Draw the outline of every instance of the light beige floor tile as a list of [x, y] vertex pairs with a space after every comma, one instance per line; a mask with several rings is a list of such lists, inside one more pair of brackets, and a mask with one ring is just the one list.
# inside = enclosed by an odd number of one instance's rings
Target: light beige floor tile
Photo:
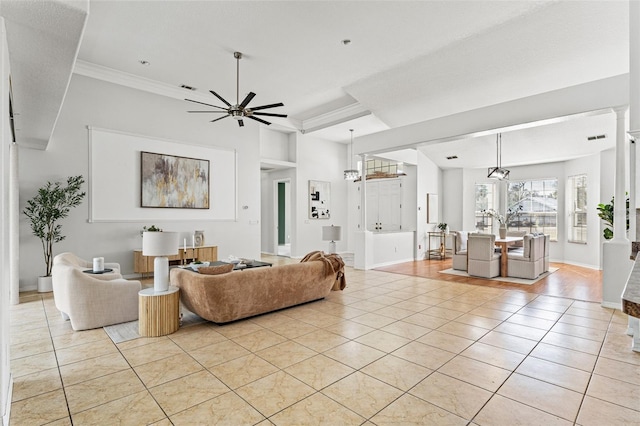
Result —
[[634, 364], [640, 366], [640, 352], [630, 350], [631, 338], [626, 333], [614, 334], [608, 333], [600, 354], [600, 356], [619, 361]]
[[442, 308], [460, 312], [465, 313], [470, 311], [478, 307], [482, 302], [476, 301], [478, 303], [469, 304], [471, 303], [464, 303], [456, 299], [452, 299], [441, 303], [437, 305], [438, 308]]
[[68, 386], [88, 380], [120, 371], [125, 370], [131, 367], [120, 353], [114, 353], [66, 365], [60, 367], [60, 371], [64, 386]]
[[218, 325], [214, 325], [213, 328], [215, 331], [228, 338], [231, 339], [263, 329], [264, 328], [255, 323], [247, 321], [238, 321], [230, 324]]
[[362, 372], [399, 389], [406, 391], [415, 385], [430, 374], [432, 373], [432, 370], [392, 355], [388, 355], [363, 368]]
[[509, 318], [512, 314], [512, 313], [500, 310], [486, 308], [480, 307], [469, 312], [468, 314], [473, 315], [484, 317], [496, 320], [503, 321]]
[[114, 424], [145, 424], [159, 421], [166, 417], [160, 408], [151, 396], [146, 390], [95, 407], [72, 415], [73, 424], [103, 424], [106, 418]]
[[317, 352], [323, 352], [339, 345], [347, 342], [348, 339], [340, 335], [321, 329], [315, 331], [293, 339], [296, 342]]
[[389, 353], [411, 342], [411, 340], [394, 334], [379, 330], [375, 330], [375, 331], [355, 339], [355, 341], [366, 345], [387, 353]]
[[194, 373], [203, 369], [202, 365], [197, 362], [190, 356], [183, 353], [134, 367], [135, 371], [147, 388], [151, 387]]
[[273, 373], [277, 371], [278, 368], [254, 354], [249, 354], [215, 366], [209, 369], [213, 374], [224, 382], [228, 386], [233, 389], [240, 387]]
[[610, 322], [602, 320], [566, 314], [559, 319], [559, 322], [564, 323], [571, 324], [594, 329], [606, 331], [609, 329]]
[[[361, 299], [356, 302], [349, 304], [348, 306], [364, 311], [369, 312], [374, 312], [385, 307], [385, 305]], [[349, 294], [354, 297], [359, 297], [356, 293]]]
[[284, 372], [279, 371], [242, 387], [236, 390], [237, 394], [254, 407], [265, 416], [268, 417], [285, 408], [290, 406], [314, 393], [314, 389]]
[[316, 393], [276, 414], [269, 419], [274, 425], [325, 425], [329, 426], [338, 425], [359, 425], [363, 423], [365, 419], [342, 405], [320, 393]]
[[314, 356], [318, 353], [310, 349], [293, 341], [286, 341], [286, 342], [276, 345], [258, 352], [255, 354], [277, 367], [282, 369]]
[[597, 362], [595, 368], [594, 373], [599, 375], [626, 382], [633, 384], [640, 384], [640, 368], [636, 365], [618, 361], [602, 357], [600, 357]]
[[487, 302], [482, 305], [483, 307], [496, 310], [500, 310], [512, 313], [516, 312], [522, 308], [522, 305], [492, 300], [492, 301]]
[[58, 350], [92, 342], [105, 341], [112, 343], [109, 337], [102, 327], [97, 329], [78, 331], [53, 337], [54, 347]]
[[170, 416], [181, 411], [185, 410], [229, 392], [229, 388], [217, 378], [207, 371], [201, 371], [163, 384], [149, 389], [152, 395], [159, 404], [166, 414]]
[[67, 408], [63, 389], [57, 390], [19, 401], [11, 404], [11, 412], [10, 425], [39, 425], [46, 424], [53, 421], [66, 418], [69, 414]]
[[[387, 293], [382, 295], [376, 296], [366, 300], [381, 304], [387, 306], [387, 307], [403, 301], [405, 299], [393, 297], [391, 296]], [[381, 308], [384, 309], [386, 308]]]
[[289, 322], [281, 324], [274, 326], [269, 329], [274, 332], [287, 338], [292, 339], [309, 333], [318, 330], [318, 327], [312, 325], [307, 323], [295, 320], [289, 319]]
[[57, 363], [55, 354], [53, 351], [16, 359], [11, 361], [11, 371], [14, 379], [24, 375], [36, 373], [45, 370], [57, 367]]
[[413, 395], [468, 420], [472, 419], [491, 397], [493, 393], [483, 389], [445, 375], [435, 372], [415, 386], [410, 392]]
[[512, 373], [508, 370], [497, 367], [472, 359], [460, 356], [457, 356], [450, 361], [438, 370], [441, 373], [482, 388], [492, 392], [495, 392], [509, 376]]
[[534, 357], [527, 357], [517, 369], [517, 373], [560, 386], [581, 393], [585, 392], [591, 376], [588, 372], [566, 366]]
[[527, 355], [535, 347], [537, 342], [532, 340], [523, 338], [509, 334], [492, 331], [481, 338], [479, 342], [516, 352]]
[[48, 327], [44, 326], [40, 326], [40, 327], [24, 330], [17, 332], [12, 330], [11, 340], [11, 344], [15, 345], [38, 340], [42, 340], [51, 339], [50, 333]]
[[438, 306], [433, 306], [421, 312], [423, 314], [439, 318], [445, 319], [450, 321], [462, 316], [465, 312], [455, 311], [447, 308], [443, 308]]
[[417, 313], [403, 319], [402, 321], [420, 326], [431, 329], [436, 329], [449, 322], [450, 320], [429, 315], [422, 313]]
[[533, 340], [537, 342], [544, 337], [547, 332], [547, 330], [540, 329], [505, 321], [494, 329], [494, 331], [502, 333], [509, 334], [523, 338]]
[[349, 366], [355, 369], [359, 369], [384, 356], [385, 353], [374, 348], [359, 343], [354, 341], [351, 341], [323, 353], [325, 355]]
[[133, 367], [184, 353], [184, 351], [176, 344], [168, 339], [146, 345], [126, 350], [122, 350], [122, 354]]
[[206, 368], [210, 368], [214, 366], [231, 360], [239, 357], [248, 355], [250, 352], [246, 349], [231, 340], [226, 340], [196, 350], [190, 351], [189, 354], [198, 362]]
[[593, 371], [598, 356], [590, 354], [544, 343], [539, 343], [531, 353], [531, 356], [578, 369], [589, 372]]
[[640, 413], [638, 411], [629, 409], [618, 405], [588, 396], [586, 396], [582, 404], [576, 423], [583, 426], [621, 425], [638, 425]]
[[352, 318], [351, 321], [352, 321], [377, 329], [381, 328], [390, 324], [396, 321], [395, 319], [379, 315], [375, 313], [368, 313], [363, 315]]
[[540, 342], [544, 343], [590, 354], [594, 355], [598, 355], [601, 347], [601, 343], [596, 341], [554, 332], [549, 332]]
[[475, 342], [472, 340], [435, 330], [416, 340], [419, 342], [455, 353], [459, 353]]
[[322, 389], [331, 384], [347, 376], [356, 370], [323, 355], [317, 355], [293, 365], [285, 369], [287, 373], [317, 390]]
[[564, 311], [564, 308], [559, 308], [560, 312], [558, 312], [558, 307], [553, 307], [554, 310], [542, 309], [535, 308], [530, 305], [523, 308], [517, 312], [518, 314], [530, 317], [542, 319], [551, 321], [555, 322], [558, 321]]
[[63, 388], [59, 373], [57, 368], [50, 369], [14, 378], [12, 396], [12, 402], [18, 401]]
[[426, 425], [447, 425], [454, 426], [461, 425], [466, 425], [467, 421], [459, 417], [432, 404], [408, 394], [405, 394], [396, 400], [377, 414], [371, 419], [374, 424], [379, 426], [404, 425], [413, 425], [417, 426]]
[[640, 412], [640, 384], [636, 383], [634, 384], [594, 374], [589, 384], [586, 395], [629, 408]]
[[533, 317], [516, 313], [510, 317], [504, 322], [511, 323], [534, 328], [547, 331], [551, 329], [555, 325], [556, 321]]
[[420, 312], [426, 309], [432, 305], [421, 303], [412, 298], [413, 299], [405, 300], [396, 304], [393, 306], [403, 309], [408, 310], [414, 312]]
[[603, 341], [606, 334], [606, 330], [600, 330], [562, 322], [558, 322], [551, 330], [552, 331], [558, 333], [582, 338], [592, 340], [599, 342]]
[[54, 421], [50, 423], [47, 423], [47, 426], [72, 426], [71, 419], [70, 417], [65, 417], [65, 418]]
[[150, 344], [157, 343], [163, 341], [169, 340], [168, 336], [160, 336], [158, 337], [143, 337], [127, 341], [122, 342], [117, 344], [116, 345], [120, 351], [131, 349]]
[[65, 365], [95, 357], [110, 354], [114, 354], [118, 352], [118, 350], [114, 343], [109, 339], [102, 339], [91, 342], [80, 344], [62, 349], [56, 351], [56, 355], [59, 365]]
[[66, 396], [70, 411], [72, 415], [77, 413], [117, 399], [141, 392], [145, 389], [143, 384], [133, 371], [129, 369], [73, 385], [65, 387]]
[[372, 416], [404, 393], [398, 389], [380, 381], [360, 372], [356, 372], [324, 389], [322, 393], [362, 416], [368, 418]]
[[566, 312], [568, 308], [566, 306], [550, 303], [545, 303], [537, 300], [528, 304], [526, 308], [536, 309], [542, 311], [546, 311], [553, 312], [557, 314], [562, 314]]
[[502, 323], [502, 321], [495, 319], [467, 313], [463, 315], [456, 319], [456, 322], [470, 325], [490, 330]]
[[498, 395], [494, 395], [491, 399], [474, 419], [474, 423], [483, 426], [510, 425], [529, 426], [538, 426], [542, 425], [555, 426], [571, 426], [573, 423], [551, 414], [532, 407]]
[[236, 343], [242, 346], [251, 352], [255, 352], [275, 345], [283, 342], [287, 340], [286, 338], [269, 330], [263, 329], [257, 331], [233, 338], [232, 340]]
[[342, 336], [348, 339], [353, 339], [368, 333], [374, 330], [374, 328], [349, 320], [345, 320], [338, 323], [336, 323], [324, 328], [325, 330]]
[[161, 420], [150, 424], [149, 426], [174, 426], [168, 418], [165, 418]]
[[511, 376], [499, 390], [498, 394], [517, 401], [526, 404], [553, 415], [558, 416], [566, 420], [573, 421], [576, 417], [582, 398], [582, 394], [545, 382], [515, 373]]
[[326, 314], [315, 310], [308, 315], [301, 318], [302, 321], [317, 327], [322, 327], [342, 321], [343, 319], [337, 316]]
[[457, 354], [417, 342], [412, 342], [393, 352], [393, 355], [435, 371], [451, 359]]
[[576, 307], [572, 306], [565, 312], [570, 315], [581, 316], [585, 317], [599, 320], [604, 321], [610, 321], [613, 315], [613, 311], [605, 308], [593, 309], [583, 309]]
[[278, 312], [272, 312], [267, 314], [259, 315], [248, 320], [259, 325], [266, 328], [272, 329], [273, 327], [291, 322], [291, 318], [285, 315]]
[[484, 362], [491, 365], [512, 371], [516, 369], [519, 364], [524, 360], [526, 355], [478, 342], [477, 342], [472, 345], [463, 351], [460, 355], [480, 361]]
[[398, 320], [400, 320], [409, 316], [415, 314], [415, 311], [403, 309], [396, 306], [388, 306], [375, 312], [377, 315], [381, 315]]
[[188, 351], [194, 350], [206, 346], [218, 343], [228, 339], [210, 327], [204, 327], [194, 326], [190, 328], [196, 328], [198, 329], [187, 333], [170, 335], [167, 337], [183, 349], [183, 350]]
[[402, 321], [398, 321], [382, 328], [381, 330], [390, 333], [409, 339], [413, 340], [418, 338], [426, 334], [431, 331], [431, 329], [414, 324], [409, 323]]
[[17, 344], [12, 344], [10, 347], [10, 354], [11, 360], [22, 358], [53, 351], [53, 346], [49, 337], [45, 339], [41, 339], [34, 341]]
[[438, 331], [461, 337], [475, 341], [485, 335], [490, 330], [479, 327], [473, 326], [455, 321], [451, 321], [437, 329]]

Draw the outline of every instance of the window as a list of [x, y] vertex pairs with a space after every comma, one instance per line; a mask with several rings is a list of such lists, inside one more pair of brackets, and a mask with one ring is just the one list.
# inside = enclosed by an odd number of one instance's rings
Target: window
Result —
[[493, 225], [493, 218], [487, 215], [484, 211], [495, 208], [495, 183], [482, 183], [475, 185], [475, 217], [476, 229], [480, 232], [490, 232]]
[[569, 177], [567, 186], [569, 194], [569, 199], [570, 205], [569, 212], [568, 233], [569, 231], [568, 240], [569, 242], [586, 244], [587, 240], [587, 174], [573, 176]]
[[557, 179], [545, 179], [543, 180], [535, 180], [515, 182], [510, 182], [508, 186], [507, 197], [507, 208], [512, 210], [520, 210], [520, 213], [512, 217], [507, 224], [508, 229], [513, 230], [525, 230], [528, 232], [540, 232], [550, 235], [551, 240], [557, 241], [557, 193], [558, 183]]

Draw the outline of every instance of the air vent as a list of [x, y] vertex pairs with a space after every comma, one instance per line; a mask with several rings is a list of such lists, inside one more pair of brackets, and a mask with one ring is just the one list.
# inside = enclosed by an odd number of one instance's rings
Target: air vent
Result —
[[196, 88], [188, 85], [182, 84], [180, 87], [187, 90], [193, 91], [197, 90]]
[[606, 136], [605, 134], [601, 134], [601, 135], [588, 136], [587, 139], [589, 141], [604, 139], [606, 138]]
[[446, 159], [449, 160], [457, 159], [458, 157], [457, 155], [453, 155], [451, 156], [447, 156]]

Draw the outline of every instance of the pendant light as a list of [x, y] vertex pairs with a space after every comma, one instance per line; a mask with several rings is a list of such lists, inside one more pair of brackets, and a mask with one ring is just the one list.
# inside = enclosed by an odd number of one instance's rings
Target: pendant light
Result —
[[488, 173], [487, 177], [489, 178], [501, 180], [508, 180], [508, 178], [510, 171], [501, 167], [501, 133], [496, 134], [496, 144], [497, 148], [496, 159], [496, 167], [492, 167], [488, 168]]
[[344, 170], [344, 179], [348, 181], [352, 181], [356, 180], [359, 176], [359, 171], [353, 168], [353, 129], [349, 129], [351, 133], [351, 140], [349, 152], [350, 157], [351, 161], [351, 169]]

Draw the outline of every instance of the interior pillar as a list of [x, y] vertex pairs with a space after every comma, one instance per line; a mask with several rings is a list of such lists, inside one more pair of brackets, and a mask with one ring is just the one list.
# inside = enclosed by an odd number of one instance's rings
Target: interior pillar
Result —
[[13, 306], [19, 304], [19, 164], [18, 160], [19, 147], [14, 141], [10, 146], [10, 167], [9, 190], [9, 260], [10, 302]]

